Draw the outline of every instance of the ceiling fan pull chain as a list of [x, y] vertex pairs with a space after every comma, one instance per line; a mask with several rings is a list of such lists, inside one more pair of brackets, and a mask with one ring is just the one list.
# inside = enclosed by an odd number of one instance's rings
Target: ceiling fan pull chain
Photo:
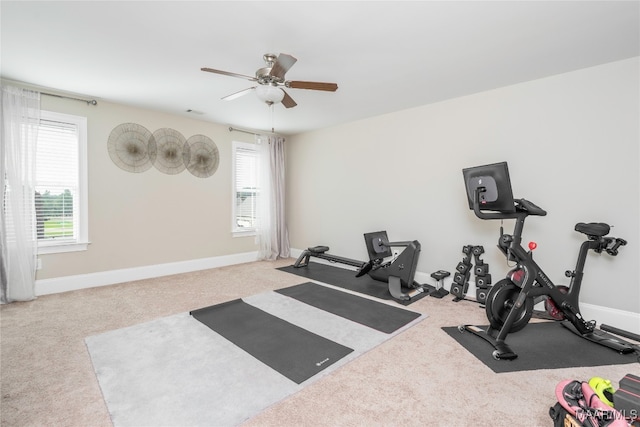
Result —
[[271, 128], [271, 133], [274, 133], [274, 105], [273, 103], [269, 105], [270, 116]]

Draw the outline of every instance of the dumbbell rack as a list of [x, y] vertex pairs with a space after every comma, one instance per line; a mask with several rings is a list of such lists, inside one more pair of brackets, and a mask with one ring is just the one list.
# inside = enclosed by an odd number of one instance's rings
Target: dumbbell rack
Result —
[[[491, 276], [489, 273], [489, 264], [485, 263], [480, 257], [484, 252], [483, 246], [465, 245], [462, 249], [464, 256], [461, 262], [457, 263], [451, 287], [451, 293], [454, 297], [453, 301], [457, 302], [465, 298], [468, 290], [471, 273], [473, 271], [475, 275], [476, 291], [476, 301], [483, 305], [486, 301], [491, 282]], [[472, 262], [472, 257], [475, 264], [475, 268]]]

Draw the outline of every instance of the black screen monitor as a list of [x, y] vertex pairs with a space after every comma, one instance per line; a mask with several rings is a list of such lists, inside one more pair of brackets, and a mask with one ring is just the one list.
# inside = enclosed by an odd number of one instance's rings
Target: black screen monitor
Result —
[[387, 246], [388, 242], [389, 243], [386, 231], [381, 231], [377, 232], [373, 232], [364, 234], [365, 243], [370, 260], [374, 260], [383, 259], [392, 256], [392, 252], [391, 247]]
[[463, 169], [463, 174], [468, 201], [469, 208], [473, 211], [473, 200], [476, 189], [480, 187], [484, 187], [484, 191], [480, 194], [480, 210], [495, 211], [506, 213], [515, 212], [514, 201], [508, 168], [506, 161], [492, 164], [473, 167]]

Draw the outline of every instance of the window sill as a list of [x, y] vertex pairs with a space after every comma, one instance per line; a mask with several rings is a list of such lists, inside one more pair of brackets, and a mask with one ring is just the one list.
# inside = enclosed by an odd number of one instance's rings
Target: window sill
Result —
[[232, 237], [248, 237], [255, 236], [256, 234], [255, 228], [250, 230], [236, 230], [232, 231]]
[[39, 246], [37, 250], [38, 255], [44, 254], [63, 253], [71, 252], [86, 251], [90, 242], [86, 242], [84, 243], [72, 243], [64, 244], [64, 243], [52, 245], [47, 245]]

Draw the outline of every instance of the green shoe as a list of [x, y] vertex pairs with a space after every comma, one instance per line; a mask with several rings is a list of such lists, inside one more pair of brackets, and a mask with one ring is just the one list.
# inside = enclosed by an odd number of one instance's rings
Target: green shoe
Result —
[[611, 381], [600, 377], [594, 377], [589, 380], [588, 385], [593, 389], [596, 394], [601, 400], [603, 402], [609, 406], [613, 408], [613, 395], [615, 391], [611, 384]]

